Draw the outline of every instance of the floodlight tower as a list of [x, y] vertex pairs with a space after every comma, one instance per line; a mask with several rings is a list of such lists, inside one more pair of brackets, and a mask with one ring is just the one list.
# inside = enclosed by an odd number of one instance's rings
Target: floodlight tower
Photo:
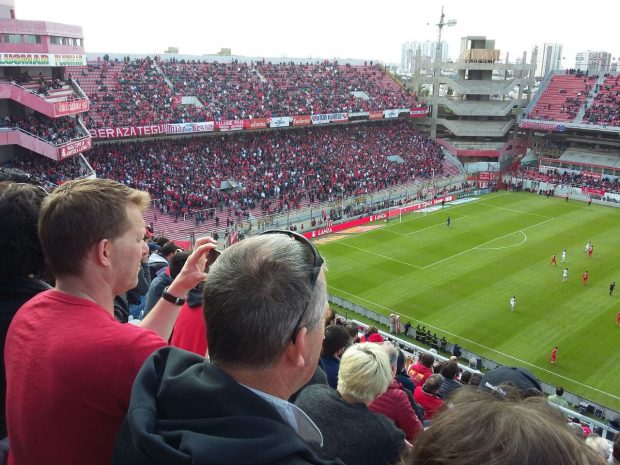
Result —
[[445, 18], [444, 9], [442, 5], [441, 15], [439, 23], [435, 24], [438, 28], [438, 38], [436, 46], [436, 56], [435, 58], [436, 62], [439, 62], [442, 48], [441, 42], [442, 32], [443, 27], [452, 27], [456, 25], [457, 21], [453, 19], [445, 21], [444, 18]]
[[[457, 25], [457, 21], [453, 19], [445, 21], [445, 16], [443, 6], [442, 7], [440, 21], [436, 25], [438, 29], [438, 39], [436, 44], [434, 73], [432, 101], [432, 115], [431, 115], [435, 122], [437, 121], [438, 113], [439, 87], [441, 73], [442, 47], [441, 39], [442, 35], [442, 30], [445, 26], [450, 27]], [[437, 127], [436, 123], [431, 125], [431, 137], [436, 137], [436, 131]]]

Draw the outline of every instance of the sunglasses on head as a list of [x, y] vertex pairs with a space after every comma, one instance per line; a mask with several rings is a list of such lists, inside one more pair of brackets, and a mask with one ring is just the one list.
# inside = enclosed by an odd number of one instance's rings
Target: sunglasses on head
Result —
[[[278, 234], [285, 235], [299, 242], [311, 252], [312, 258], [312, 272], [309, 278], [309, 282], [313, 291], [318, 279], [324, 260], [312, 242], [302, 235], [298, 233], [288, 230], [267, 230], [258, 235]], [[302, 321], [310, 301], [310, 298], [304, 305], [303, 309], [291, 335], [291, 341], [295, 343], [297, 334], [301, 328]]]

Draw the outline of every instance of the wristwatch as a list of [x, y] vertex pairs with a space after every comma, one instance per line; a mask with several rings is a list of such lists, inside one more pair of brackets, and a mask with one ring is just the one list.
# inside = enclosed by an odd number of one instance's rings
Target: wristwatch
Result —
[[169, 293], [168, 290], [170, 286], [165, 287], [164, 289], [161, 297], [165, 300], [169, 302], [178, 306], [182, 306], [185, 303], [186, 299], [184, 298], [177, 297]]

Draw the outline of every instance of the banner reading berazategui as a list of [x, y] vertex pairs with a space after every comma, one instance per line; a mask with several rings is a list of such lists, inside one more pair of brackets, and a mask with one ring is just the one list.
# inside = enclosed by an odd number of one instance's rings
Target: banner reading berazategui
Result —
[[106, 128], [90, 129], [91, 136], [97, 139], [118, 138], [137, 137], [158, 135], [167, 133], [165, 132], [166, 125], [161, 123], [160, 125], [138, 126], [114, 128]]

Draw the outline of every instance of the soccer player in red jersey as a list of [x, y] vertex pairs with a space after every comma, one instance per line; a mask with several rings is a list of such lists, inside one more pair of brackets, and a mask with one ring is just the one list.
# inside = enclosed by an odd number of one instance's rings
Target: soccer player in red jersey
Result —
[[583, 285], [586, 286], [587, 284], [588, 279], [589, 277], [587, 269], [583, 274], [582, 277]]
[[553, 364], [557, 360], [557, 356], [558, 348], [556, 345], [552, 351], [551, 355], [551, 359], [550, 359], [549, 363]]
[[553, 254], [551, 261], [552, 266], [553, 265], [557, 265], [557, 261], [556, 254]]

